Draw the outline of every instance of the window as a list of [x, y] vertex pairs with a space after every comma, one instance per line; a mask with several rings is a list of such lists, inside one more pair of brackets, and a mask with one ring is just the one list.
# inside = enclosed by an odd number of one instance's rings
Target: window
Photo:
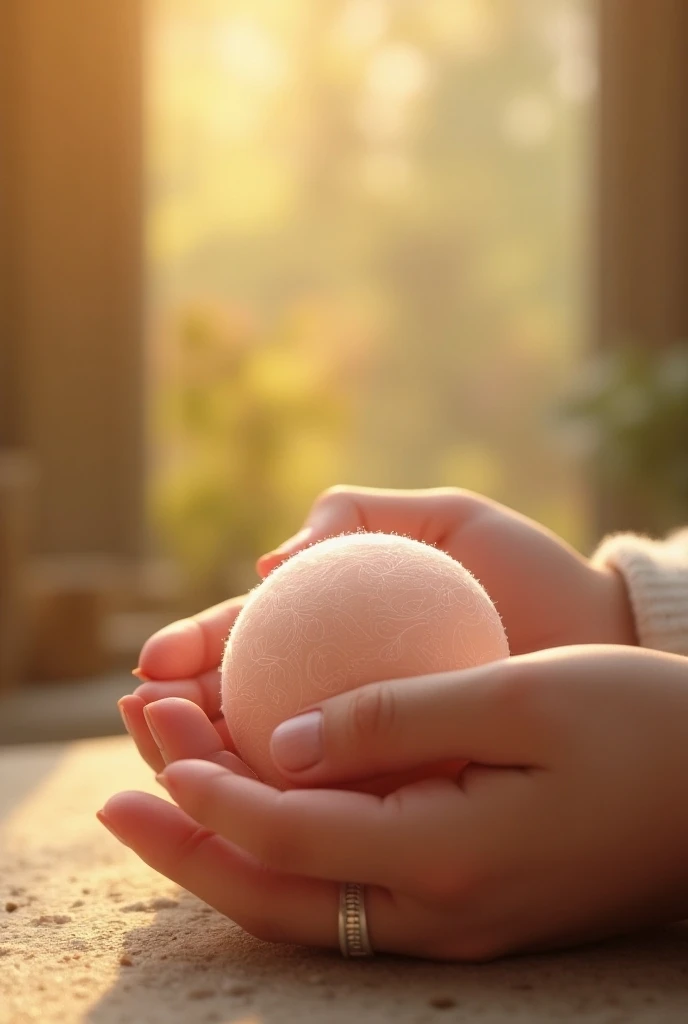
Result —
[[596, 76], [592, 13], [587, 0], [156, 0], [150, 5], [148, 71], [149, 282], [153, 517], [164, 542], [202, 586], [222, 596], [246, 585], [254, 557], [295, 528], [318, 490], [340, 480], [377, 486], [416, 487], [453, 484], [481, 490], [534, 516], [577, 543], [585, 543], [587, 527], [580, 473], [556, 436], [556, 412], [587, 343], [588, 133]]

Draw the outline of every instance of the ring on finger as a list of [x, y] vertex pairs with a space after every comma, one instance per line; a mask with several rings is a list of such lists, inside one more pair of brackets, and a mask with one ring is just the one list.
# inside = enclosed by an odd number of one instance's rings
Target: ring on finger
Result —
[[374, 953], [369, 936], [365, 903], [365, 891], [364, 886], [358, 883], [341, 883], [340, 888], [338, 926], [340, 951], [345, 958], [373, 957]]

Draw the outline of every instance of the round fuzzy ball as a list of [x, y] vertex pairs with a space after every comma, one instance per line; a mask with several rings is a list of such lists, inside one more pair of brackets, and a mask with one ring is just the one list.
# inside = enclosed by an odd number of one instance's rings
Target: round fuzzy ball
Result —
[[403, 536], [358, 533], [324, 540], [293, 556], [268, 576], [249, 596], [229, 635], [222, 668], [223, 712], [239, 755], [263, 780], [284, 788], [285, 782], [275, 768], [269, 752], [270, 737], [276, 725], [322, 699], [376, 681], [435, 673], [474, 666], [509, 656], [507, 638], [499, 616], [486, 591], [461, 564], [442, 551]]

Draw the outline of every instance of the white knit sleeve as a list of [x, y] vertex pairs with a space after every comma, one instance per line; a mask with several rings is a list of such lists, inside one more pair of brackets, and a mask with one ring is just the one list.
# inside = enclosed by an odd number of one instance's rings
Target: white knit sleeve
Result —
[[631, 534], [617, 534], [606, 538], [593, 556], [593, 565], [613, 567], [624, 577], [633, 609], [640, 646], [688, 656], [688, 530], [682, 530], [661, 541]]

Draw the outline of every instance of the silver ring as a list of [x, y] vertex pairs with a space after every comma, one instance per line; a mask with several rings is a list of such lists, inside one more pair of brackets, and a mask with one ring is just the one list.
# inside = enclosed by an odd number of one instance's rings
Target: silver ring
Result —
[[374, 955], [368, 932], [363, 885], [356, 883], [342, 883], [340, 887], [339, 912], [338, 919], [339, 944], [342, 955], [346, 958], [370, 957]]

